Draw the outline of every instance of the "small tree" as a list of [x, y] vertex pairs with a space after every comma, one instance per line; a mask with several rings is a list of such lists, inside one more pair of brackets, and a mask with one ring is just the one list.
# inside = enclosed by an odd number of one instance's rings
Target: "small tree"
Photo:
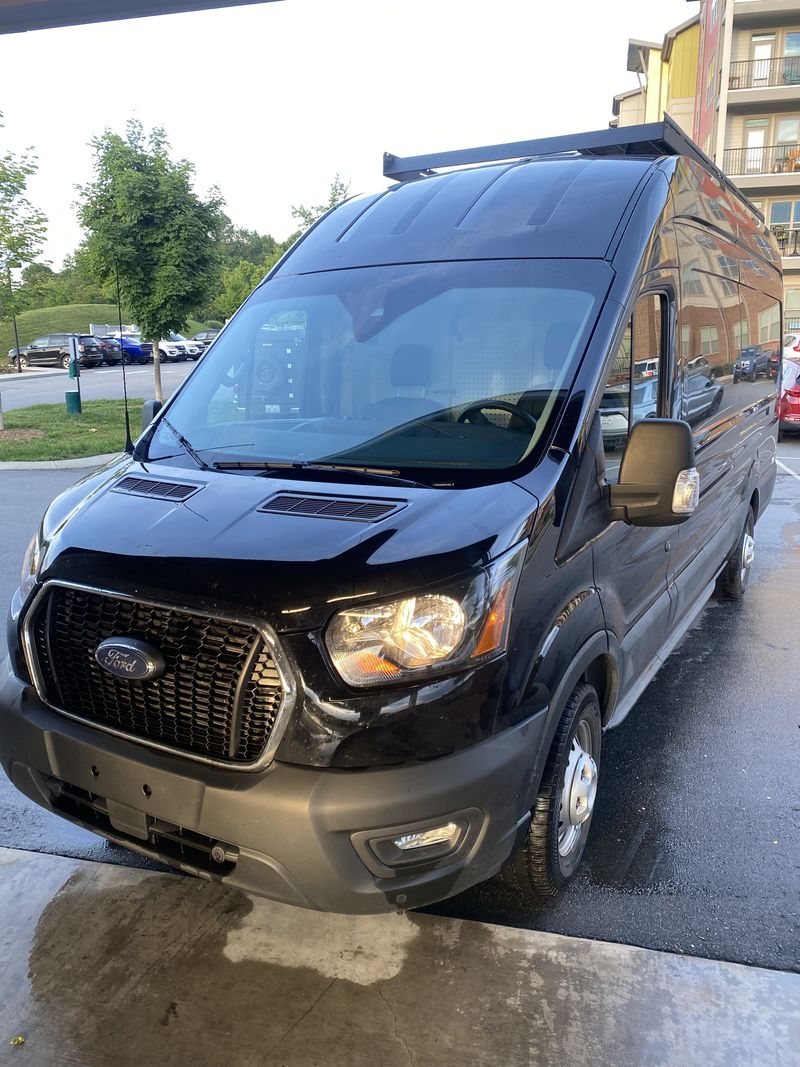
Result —
[[159, 127], [146, 134], [140, 122], [129, 119], [124, 137], [107, 130], [92, 142], [95, 155], [95, 181], [79, 190], [79, 219], [88, 232], [86, 253], [98, 278], [108, 284], [115, 284], [118, 276], [120, 297], [135, 319], [145, 338], [153, 342], [155, 398], [163, 402], [159, 341], [171, 332], [183, 328], [190, 313], [206, 301], [216, 277], [216, 243], [223, 224], [222, 200], [217, 190], [212, 190], [207, 199], [200, 199], [193, 189], [194, 166], [186, 160], [171, 161], [165, 131]]
[[[18, 156], [6, 150], [0, 157], [0, 284], [8, 290], [4, 303], [4, 317], [12, 317], [17, 311], [15, 294], [11, 282], [11, 268], [30, 263], [40, 251], [45, 236], [47, 221], [43, 213], [31, 205], [26, 195], [28, 179], [38, 170], [36, 158], [30, 149], [24, 154]], [[0, 130], [3, 125], [0, 112]]]
[[343, 201], [348, 195], [350, 187], [350, 182], [344, 182], [337, 171], [331, 184], [327, 203], [308, 207], [301, 204], [291, 208], [292, 217], [300, 223], [303, 229], [308, 228], [329, 210]]

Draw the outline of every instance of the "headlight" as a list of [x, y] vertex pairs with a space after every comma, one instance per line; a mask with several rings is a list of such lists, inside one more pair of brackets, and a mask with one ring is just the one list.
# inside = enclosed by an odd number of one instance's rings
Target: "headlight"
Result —
[[383, 603], [343, 609], [335, 615], [326, 633], [326, 645], [335, 669], [346, 683], [359, 687], [392, 681], [411, 681], [417, 677], [482, 661], [504, 650], [508, 634], [511, 606], [527, 543], [521, 543], [457, 590], [428, 592]]
[[32, 591], [36, 583], [41, 557], [41, 550], [42, 544], [39, 530], [37, 530], [30, 542], [23, 558], [20, 580], [20, 598], [24, 602]]

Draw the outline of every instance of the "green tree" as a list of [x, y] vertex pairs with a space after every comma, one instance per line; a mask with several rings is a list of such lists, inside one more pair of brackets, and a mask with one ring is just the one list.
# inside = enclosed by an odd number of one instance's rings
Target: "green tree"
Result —
[[193, 189], [194, 166], [186, 160], [172, 161], [164, 129], [157, 128], [146, 134], [141, 122], [129, 119], [124, 137], [108, 130], [91, 142], [95, 155], [95, 181], [79, 190], [79, 219], [89, 234], [84, 249], [94, 275], [104, 284], [114, 286], [118, 272], [120, 296], [146, 338], [153, 341], [155, 396], [162, 401], [159, 341], [171, 332], [183, 329], [190, 314], [206, 302], [218, 276], [217, 242], [225, 220], [220, 193], [214, 189], [202, 200]]
[[[45, 215], [31, 204], [26, 195], [28, 179], [37, 172], [37, 161], [31, 149], [18, 156], [6, 150], [0, 157], [0, 283], [5, 291], [3, 317], [9, 318], [17, 312], [17, 296], [12, 287], [11, 269], [17, 266], [30, 263], [40, 251], [45, 236], [47, 221]], [[0, 130], [3, 125], [0, 112]]]
[[302, 205], [296, 205], [291, 208], [292, 217], [300, 223], [303, 229], [308, 228], [329, 210], [345, 200], [348, 195], [350, 187], [350, 182], [344, 182], [337, 171], [330, 187], [328, 202], [310, 207]]

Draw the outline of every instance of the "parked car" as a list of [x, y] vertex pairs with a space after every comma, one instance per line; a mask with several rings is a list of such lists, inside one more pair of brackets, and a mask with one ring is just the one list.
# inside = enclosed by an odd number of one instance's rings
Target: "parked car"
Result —
[[120, 342], [117, 338], [109, 337], [98, 338], [98, 342], [100, 346], [103, 356], [103, 362], [109, 366], [117, 366], [122, 360], [122, 347]]
[[768, 377], [772, 380], [777, 380], [779, 373], [781, 362], [781, 353], [770, 352], [768, 358]]
[[203, 347], [204, 350], [208, 348], [216, 337], [220, 334], [220, 329], [212, 329], [210, 330], [201, 331], [194, 336], [192, 340]]
[[27, 346], [18, 350], [12, 349], [9, 353], [10, 362], [16, 366], [20, 364], [23, 370], [29, 366], [46, 365], [59, 365], [67, 370], [71, 357], [71, 351], [69, 341], [72, 336], [78, 339], [78, 359], [82, 368], [89, 368], [97, 366], [102, 362], [103, 356], [99, 343], [92, 335], [82, 334], [55, 333], [36, 338]]
[[777, 411], [780, 432], [789, 431], [800, 432], [800, 354], [792, 358], [784, 358], [781, 383], [777, 406]]
[[769, 351], [759, 346], [748, 346], [741, 349], [740, 356], [735, 360], [733, 371], [733, 384], [744, 378], [755, 382], [759, 374], [768, 375], [768, 363]]
[[152, 344], [143, 341], [139, 335], [125, 334], [121, 335], [117, 335], [113, 338], [119, 341], [121, 347], [124, 360], [126, 364], [142, 364], [150, 362], [152, 358]]
[[[773, 387], [730, 390], [730, 417], [717, 433], [722, 386], [688, 366], [673, 342], [715, 317], [720, 326], [715, 363], [729, 368], [735, 357], [723, 315], [733, 286], [749, 321], [777, 322], [783, 297], [780, 252], [760, 213], [671, 120], [456, 153], [462, 167], [450, 170], [454, 153], [385, 159], [384, 172], [397, 186], [346, 201], [306, 232], [244, 304], [162, 411], [149, 400], [137, 446], [58, 496], [34, 530], [7, 629], [11, 649], [0, 677], [0, 761], [16, 787], [51, 812], [180, 869], [306, 908], [362, 913], [421, 907], [462, 891], [504, 869], [528, 900], [552, 899], [575, 876], [587, 843], [602, 769], [603, 731], [650, 709], [641, 692], [699, 616], [713, 590], [736, 601], [746, 594], [760, 516], [771, 500], [777, 471]], [[644, 725], [656, 770], [647, 815], [657, 823], [666, 711]], [[605, 451], [602, 424], [605, 392], [615, 393], [626, 424], [624, 451]], [[660, 395], [636, 403], [635, 365], [656, 361]], [[695, 664], [680, 684], [697, 683]]]
[[[621, 388], [617, 386], [605, 392], [600, 402], [601, 428], [604, 448], [611, 452], [627, 443], [629, 428], [629, 408], [630, 386], [626, 385]], [[644, 381], [634, 381], [632, 415], [633, 424], [644, 418], [654, 417], [657, 413], [658, 397], [658, 377], [647, 376]], [[642, 373], [636, 363], [634, 370], [635, 375]], [[656, 360], [656, 373], [659, 366]]]
[[179, 334], [172, 332], [168, 338], [159, 341], [159, 348], [162, 358], [168, 362], [184, 361], [188, 358], [196, 361], [204, 351], [202, 346], [191, 341]]
[[714, 414], [720, 409], [725, 387], [704, 374], [690, 374], [685, 377], [684, 388], [684, 416], [690, 424], [694, 424], [700, 420]]

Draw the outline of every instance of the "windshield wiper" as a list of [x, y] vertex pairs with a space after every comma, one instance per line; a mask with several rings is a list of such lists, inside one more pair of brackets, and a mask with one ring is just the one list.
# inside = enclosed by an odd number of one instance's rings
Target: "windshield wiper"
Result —
[[185, 436], [181, 434], [167, 418], [162, 415], [161, 420], [173, 433], [183, 448], [202, 470], [212, 470], [213, 468], [207, 464], [191, 444]]
[[423, 483], [401, 477], [399, 472], [389, 469], [321, 462], [299, 461], [218, 461], [213, 464], [214, 469], [232, 471], [236, 470], [262, 472], [268, 475], [294, 475], [298, 472], [317, 472], [345, 476], [358, 475], [360, 480], [367, 480], [376, 484], [387, 484], [411, 487], [423, 487]]

